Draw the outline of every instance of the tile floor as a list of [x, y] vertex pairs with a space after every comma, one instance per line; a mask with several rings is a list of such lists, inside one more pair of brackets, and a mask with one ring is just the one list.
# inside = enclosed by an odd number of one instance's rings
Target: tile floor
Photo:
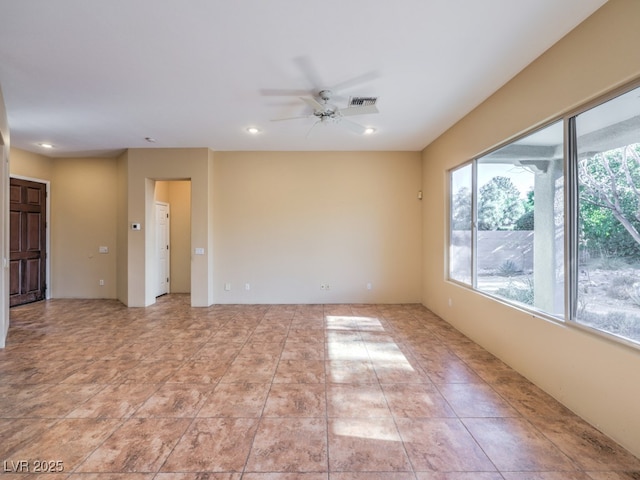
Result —
[[[259, 305], [190, 309], [188, 296], [170, 294], [148, 308], [128, 309], [113, 300], [55, 300], [13, 308], [7, 347], [0, 352], [0, 455], [2, 479], [136, 480], [240, 480], [625, 480], [640, 479], [640, 461], [577, 417], [511, 369], [419, 305]], [[33, 473], [37, 470], [64, 471], [45, 475]]]

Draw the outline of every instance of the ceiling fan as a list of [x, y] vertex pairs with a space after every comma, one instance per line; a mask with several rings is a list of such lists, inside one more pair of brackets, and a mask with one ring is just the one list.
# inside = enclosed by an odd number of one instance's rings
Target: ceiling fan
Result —
[[313, 109], [313, 113], [300, 116], [275, 119], [271, 121], [281, 121], [310, 118], [315, 117], [316, 121], [307, 134], [308, 137], [316, 126], [322, 124], [326, 125], [332, 123], [341, 125], [357, 133], [362, 134], [366, 133], [368, 129], [362, 125], [344, 118], [359, 115], [379, 113], [376, 105], [377, 101], [377, 97], [350, 97], [347, 107], [340, 108], [331, 102], [333, 93], [330, 89], [319, 90], [317, 97], [298, 97], [305, 103]]

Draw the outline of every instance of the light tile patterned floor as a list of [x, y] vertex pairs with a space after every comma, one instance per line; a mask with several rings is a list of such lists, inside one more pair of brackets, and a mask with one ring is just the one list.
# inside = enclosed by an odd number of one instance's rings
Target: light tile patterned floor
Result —
[[[274, 305], [190, 307], [188, 295], [168, 295], [152, 307], [127, 309], [115, 300], [54, 300], [13, 308], [7, 347], [0, 352], [0, 458], [3, 478], [25, 480], [33, 478], [84, 480], [240, 480], [639, 480], [640, 461], [420, 305]], [[65, 470], [47, 475], [34, 474], [35, 467]]]

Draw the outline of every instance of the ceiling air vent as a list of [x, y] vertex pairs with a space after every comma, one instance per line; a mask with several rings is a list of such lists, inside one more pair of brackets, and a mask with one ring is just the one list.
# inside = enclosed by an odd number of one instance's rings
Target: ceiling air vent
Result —
[[352, 97], [351, 96], [350, 101], [348, 106], [350, 107], [369, 106], [375, 106], [377, 101], [377, 97]]

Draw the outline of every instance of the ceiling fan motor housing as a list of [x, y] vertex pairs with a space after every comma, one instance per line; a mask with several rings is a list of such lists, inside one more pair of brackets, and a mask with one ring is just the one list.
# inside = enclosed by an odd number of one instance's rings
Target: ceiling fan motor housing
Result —
[[329, 101], [330, 100], [332, 95], [332, 91], [330, 90], [322, 90], [320, 91], [319, 92], [319, 96], [325, 103]]

